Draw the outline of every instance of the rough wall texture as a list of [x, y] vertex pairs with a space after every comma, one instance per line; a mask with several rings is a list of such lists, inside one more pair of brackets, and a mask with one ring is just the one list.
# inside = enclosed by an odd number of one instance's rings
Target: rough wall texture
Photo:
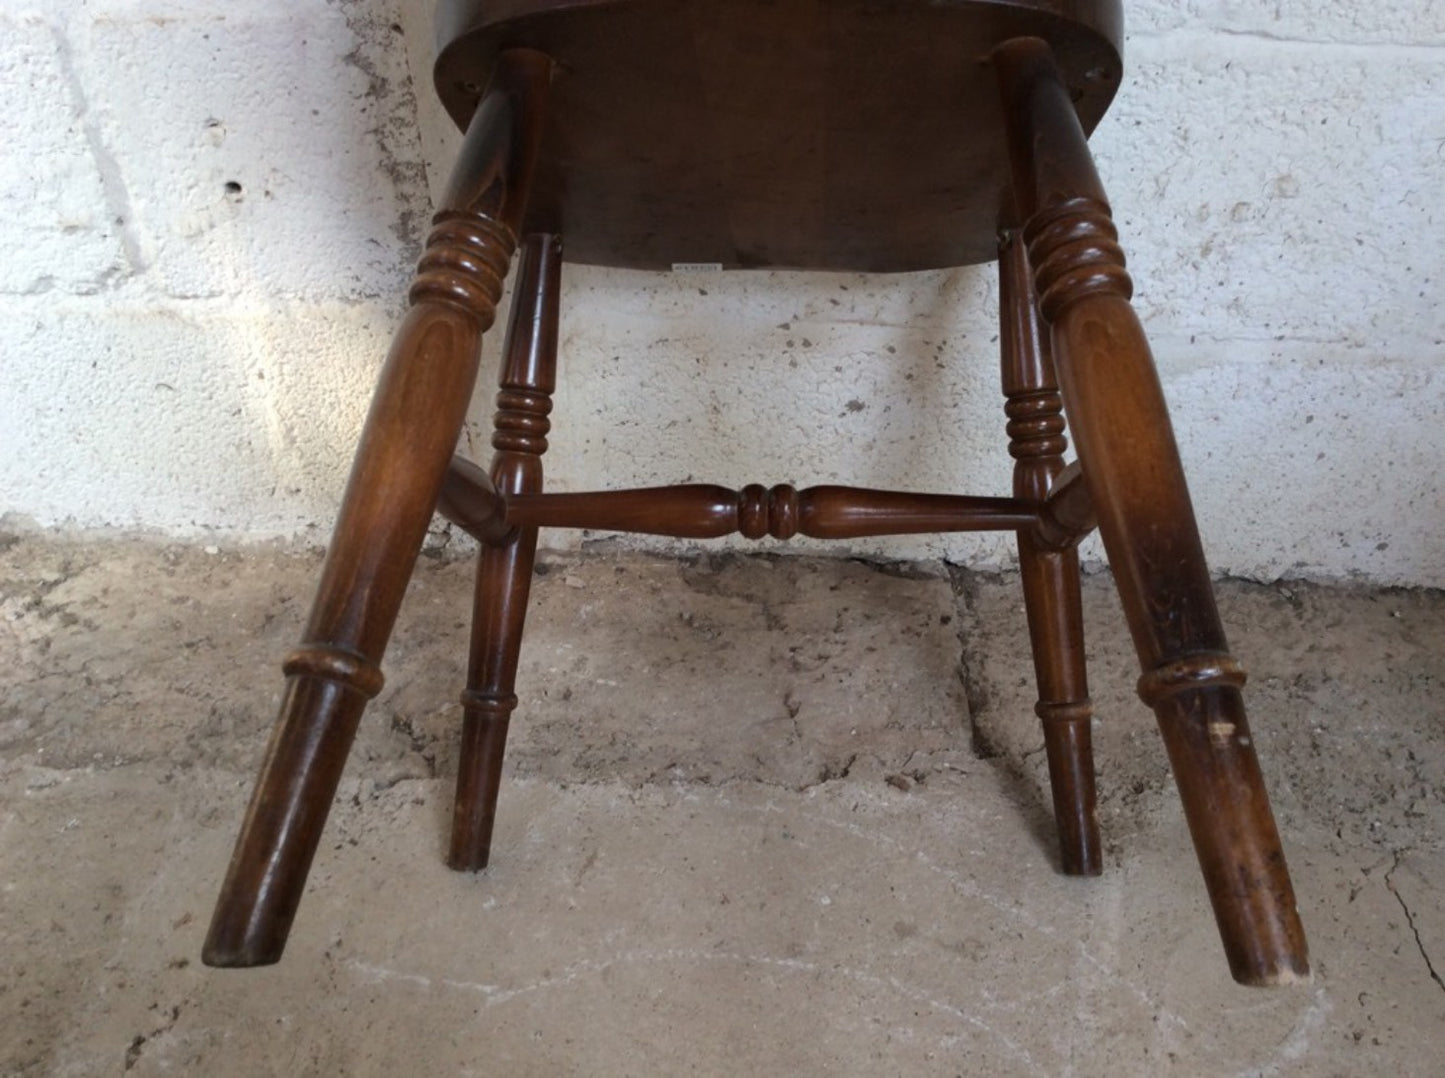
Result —
[[[0, 140], [0, 511], [46, 524], [146, 527], [186, 536], [325, 538], [370, 388], [431, 201], [455, 143], [430, 95], [430, 3], [407, 0], [8, 0], [0, 11]], [[1378, 4], [1132, 1], [1125, 89], [1095, 138], [1174, 411], [1214, 567], [1250, 576], [1362, 577], [1386, 583], [1445, 583], [1440, 485], [1442, 381], [1434, 368], [1445, 351], [1439, 211], [1433, 199], [1445, 182], [1445, 3], [1422, 0]], [[986, 268], [886, 278], [755, 274], [651, 276], [571, 268], [550, 476], [559, 489], [703, 479], [730, 483], [833, 482], [995, 494], [1009, 485], [994, 354], [996, 289]], [[1006, 536], [857, 543], [847, 552], [1007, 562]], [[491, 391], [479, 394], [464, 449], [482, 455]]]

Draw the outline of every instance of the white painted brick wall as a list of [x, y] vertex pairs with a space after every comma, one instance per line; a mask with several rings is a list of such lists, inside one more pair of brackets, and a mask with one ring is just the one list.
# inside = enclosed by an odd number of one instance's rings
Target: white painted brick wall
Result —
[[[181, 536], [326, 538], [361, 417], [436, 192], [456, 141], [430, 94], [430, 3], [378, 0], [0, 0], [0, 510], [47, 525], [143, 527]], [[1175, 416], [1214, 568], [1240, 573], [1444, 585], [1440, 359], [1445, 356], [1439, 192], [1445, 189], [1445, 1], [1362, 4], [1313, 0], [1128, 0], [1127, 85], [1095, 139]], [[550, 480], [558, 490], [679, 481], [830, 482], [1002, 494], [1009, 487], [996, 368], [992, 271], [975, 268], [897, 278], [783, 274], [656, 276], [570, 267]], [[1003, 537], [858, 542], [847, 552], [1007, 562]], [[485, 457], [492, 361], [463, 448]]]

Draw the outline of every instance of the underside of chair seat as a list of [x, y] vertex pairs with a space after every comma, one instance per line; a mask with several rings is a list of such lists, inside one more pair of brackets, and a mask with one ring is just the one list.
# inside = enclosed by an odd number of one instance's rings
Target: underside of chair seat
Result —
[[436, 84], [448, 112], [465, 129], [502, 50], [521, 46], [546, 52], [556, 63], [527, 229], [565, 234], [569, 261], [657, 269], [682, 264], [872, 271], [918, 270], [994, 260], [1000, 216], [1007, 208], [1009, 169], [991, 51], [1010, 37], [1040, 37], [1050, 42], [1086, 131], [1100, 120], [1121, 79], [1118, 0], [486, 0], [449, 0], [439, 8]]

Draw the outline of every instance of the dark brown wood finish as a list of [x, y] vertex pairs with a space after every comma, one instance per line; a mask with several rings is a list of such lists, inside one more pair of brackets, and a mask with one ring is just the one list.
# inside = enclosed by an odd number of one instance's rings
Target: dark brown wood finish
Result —
[[1043, 500], [910, 493], [837, 486], [819, 486], [797, 490], [785, 484], [768, 489], [757, 484], [738, 490], [711, 484], [683, 484], [666, 487], [580, 493], [501, 495], [487, 472], [463, 458], [454, 457], [436, 511], [483, 543], [499, 544], [518, 527], [580, 528], [701, 539], [740, 533], [749, 538], [790, 538], [795, 534], [831, 539], [994, 530], [1028, 530], [1040, 551], [1067, 551], [1096, 528], [1092, 503], [1077, 462], [1062, 468]]
[[1014, 499], [906, 493], [837, 486], [816, 486], [799, 491], [787, 483], [769, 488], [754, 484], [737, 491], [718, 486], [694, 485], [600, 493], [515, 498], [507, 504], [507, 520], [551, 526], [615, 530], [694, 538], [719, 537], [737, 532], [750, 539], [772, 538], [786, 540], [799, 534], [822, 539], [847, 539], [873, 536], [1030, 528], [1037, 520], [1037, 507]]
[[1041, 549], [1062, 550], [1075, 545], [1098, 527], [1091, 497], [1084, 479], [1081, 466], [1075, 461], [1065, 467], [1055, 476], [1045, 501], [1039, 508], [1039, 517], [1034, 541]]
[[[504, 536], [484, 543], [478, 559], [468, 683], [462, 698], [464, 709], [462, 744], [448, 864], [459, 870], [480, 870], [488, 862], [508, 726], [517, 702], [514, 686], [538, 536], [536, 524], [508, 525]], [[540, 492], [555, 381], [560, 285], [561, 245], [556, 236], [533, 233], [524, 242], [501, 373], [494, 424], [491, 484], [503, 499]], [[469, 474], [453, 465], [453, 477]]]
[[428, 241], [410, 294], [411, 306], [380, 375], [302, 644], [284, 663], [288, 687], [210, 928], [202, 959], [214, 966], [250, 966], [277, 962], [282, 952], [363, 707], [382, 688], [380, 661], [451, 458], [474, 384], [482, 335], [491, 324], [516, 241], [513, 229], [521, 217], [551, 65], [541, 54], [517, 52], [502, 57], [484, 106], [479, 108], [447, 200]]
[[443, 484], [435, 511], [484, 544], [493, 545], [506, 541], [511, 531], [506, 520], [506, 499], [497, 489], [489, 473], [470, 461], [460, 457], [454, 457]]
[[650, 534], [682, 538], [716, 538], [738, 533], [749, 539], [789, 539], [799, 534], [824, 539], [992, 530], [1033, 529], [1039, 525], [1040, 506], [1026, 500], [896, 492], [837, 486], [819, 486], [798, 490], [786, 483], [769, 488], [752, 484], [740, 490], [704, 484], [569, 494], [521, 494], [500, 498], [469, 466], [459, 462], [448, 479], [449, 499], [445, 510], [452, 521], [485, 542], [501, 528], [535, 527], [572, 528]]
[[563, 233], [571, 262], [668, 269], [674, 263], [699, 262], [728, 266], [887, 271], [952, 266], [993, 260], [997, 213], [1008, 184], [1000, 104], [986, 56], [994, 44], [1011, 37], [1037, 35], [1053, 43], [1090, 130], [1103, 114], [1122, 77], [1120, 0], [446, 0], [439, 6], [436, 88], [457, 125], [465, 127], [497, 50], [521, 44], [557, 56], [559, 67], [529, 229]]
[[[835, 538], [988, 529], [1016, 531], [1064, 871], [1091, 874], [1101, 869], [1078, 585], [1078, 539], [1100, 528], [1144, 670], [1138, 692], [1156, 711], [1234, 976], [1249, 984], [1282, 983], [1308, 974], [1304, 936], [1239, 696], [1243, 674], [1228, 653], [1152, 357], [1129, 303], [1131, 285], [1085, 140], [1120, 80], [1118, 0], [442, 0], [437, 89], [468, 136], [411, 291], [411, 307], [383, 369], [302, 645], [286, 660], [287, 691], [202, 955], [210, 965], [258, 965], [279, 958], [363, 707], [381, 687], [380, 661], [431, 512], [440, 511], [481, 540], [450, 865], [472, 870], [486, 866], [539, 527], [576, 527], [702, 538], [726, 535]], [[632, 267], [691, 262], [826, 269], [918, 269], [1000, 257], [1003, 382], [1015, 470], [1013, 498], [983, 498], [838, 487], [686, 486], [552, 495], [541, 490], [558, 343], [561, 233], [571, 258]], [[517, 237], [524, 248], [499, 383], [490, 471], [451, 457]], [[1064, 465], [1066, 414], [1080, 461]]]
[[[1102, 870], [1091, 735], [1092, 709], [1086, 677], [1077, 546], [1046, 547], [1036, 527], [1018, 530], [1018, 549], [1039, 699], [1035, 708], [1043, 726], [1063, 871], [1072, 875], [1098, 875]], [[1002, 371], [1011, 455], [1015, 458], [1014, 494], [1017, 499], [1036, 504], [1044, 501], [1064, 468], [1065, 421], [1045, 328], [1041, 324], [1026, 248], [1015, 230], [1004, 232], [999, 252]]]
[[1156, 713], [1235, 979], [1254, 985], [1287, 982], [1308, 976], [1307, 951], [1292, 888], [1242, 705], [1243, 673], [1228, 652], [1179, 457], [1151, 353], [1129, 301], [1132, 289], [1109, 209], [1077, 118], [1046, 42], [1032, 39], [1008, 42], [996, 52], [1019, 208], [1044, 315], [1049, 322], [1065, 409], [1143, 670], [1139, 693]]

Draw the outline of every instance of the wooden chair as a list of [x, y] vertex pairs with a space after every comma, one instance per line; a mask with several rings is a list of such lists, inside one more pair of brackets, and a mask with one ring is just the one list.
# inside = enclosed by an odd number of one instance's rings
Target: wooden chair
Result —
[[[1085, 141], [1121, 80], [1119, 0], [442, 0], [436, 87], [466, 141], [410, 291], [411, 306], [382, 371], [302, 644], [285, 662], [285, 697], [204, 949], [207, 964], [244, 967], [279, 959], [362, 711], [383, 684], [379, 664], [428, 522], [438, 509], [482, 542], [450, 865], [465, 871], [486, 866], [538, 527], [579, 527], [699, 538], [726, 535], [835, 538], [988, 529], [1016, 531], [1064, 872], [1101, 871], [1075, 544], [1098, 526], [1144, 670], [1137, 690], [1157, 714], [1233, 976], [1246, 984], [1284, 983], [1308, 975], [1306, 944], [1239, 693], [1245, 676], [1227, 649], [1154, 362], [1132, 307], [1124, 257]], [[563, 237], [571, 260], [661, 270], [678, 263], [871, 271], [913, 270], [999, 260], [1003, 383], [1015, 480], [1008, 499], [840, 488], [682, 486], [584, 494], [544, 494], [541, 477], [554, 375]], [[505, 276], [519, 247], [519, 281], [501, 368], [490, 473], [452, 457]], [[1065, 465], [1065, 414], [1079, 461]]]

